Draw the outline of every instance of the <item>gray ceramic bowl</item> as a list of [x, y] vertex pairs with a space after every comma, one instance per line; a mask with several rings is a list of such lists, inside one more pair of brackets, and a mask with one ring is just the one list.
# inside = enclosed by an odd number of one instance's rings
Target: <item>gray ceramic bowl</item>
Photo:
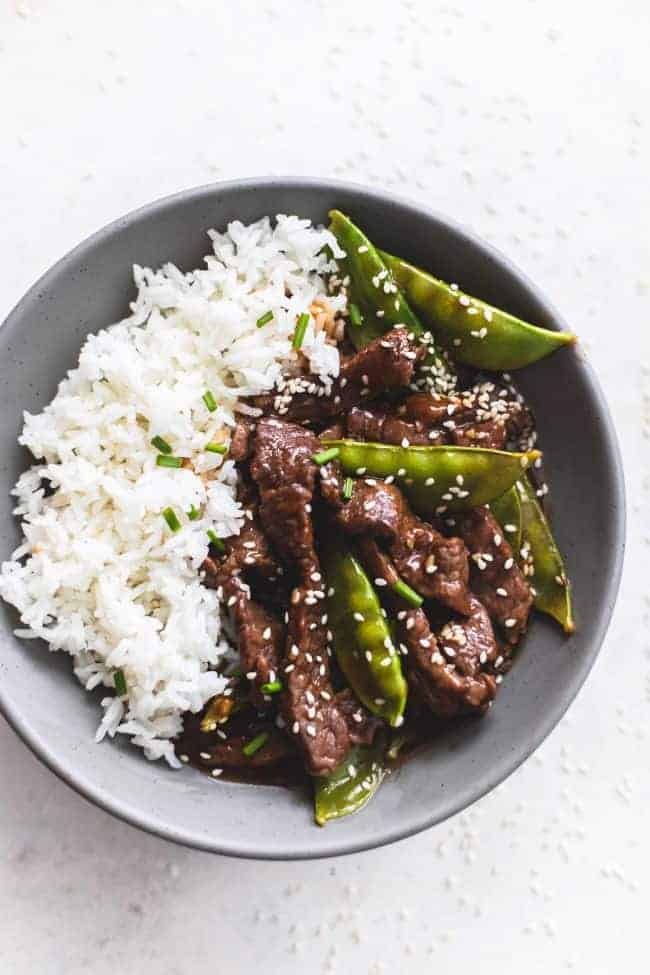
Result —
[[[536, 412], [551, 485], [554, 528], [574, 583], [578, 632], [568, 640], [550, 620], [537, 618], [489, 716], [454, 727], [432, 747], [391, 777], [363, 813], [322, 829], [314, 825], [309, 799], [286, 789], [215, 782], [195, 771], [175, 772], [147, 761], [126, 743], [92, 741], [98, 718], [97, 701], [81, 689], [64, 654], [48, 654], [44, 645], [14, 638], [15, 614], [3, 604], [0, 613], [0, 705], [9, 722], [38, 757], [81, 794], [125, 820], [169, 839], [214, 852], [265, 858], [311, 858], [347, 853], [386, 844], [442, 821], [491, 789], [528, 757], [558, 721], [584, 681], [603, 641], [618, 587], [624, 544], [624, 498], [620, 459], [611, 421], [597, 382], [579, 350], [566, 350], [518, 374], [518, 381]], [[8, 491], [30, 459], [16, 443], [23, 410], [38, 411], [51, 399], [62, 376], [75, 364], [84, 336], [123, 316], [132, 295], [131, 264], [156, 266], [169, 259], [186, 269], [197, 266], [207, 249], [205, 231], [235, 218], [248, 222], [267, 214], [296, 213], [322, 223], [333, 206], [349, 213], [379, 245], [460, 284], [468, 291], [540, 325], [560, 329], [563, 321], [531, 284], [501, 256], [457, 226], [423, 208], [365, 188], [322, 180], [246, 180], [187, 191], [144, 207], [98, 232], [61, 260], [24, 297], [0, 331], [0, 557], [6, 557], [19, 540]]]

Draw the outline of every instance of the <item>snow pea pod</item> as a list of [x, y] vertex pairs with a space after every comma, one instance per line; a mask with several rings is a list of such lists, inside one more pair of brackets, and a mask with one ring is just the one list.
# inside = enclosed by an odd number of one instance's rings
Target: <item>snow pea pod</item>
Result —
[[569, 333], [552, 331], [528, 324], [512, 315], [468, 295], [401, 259], [380, 251], [379, 255], [391, 272], [413, 308], [432, 331], [440, 345], [451, 351], [457, 361], [474, 367], [493, 371], [512, 370], [524, 367], [548, 355], [563, 346], [575, 343], [576, 337]]
[[356, 225], [345, 215], [336, 209], [329, 212], [330, 228], [341, 248], [346, 251], [346, 257], [338, 261], [341, 271], [350, 278], [349, 293], [351, 301], [356, 304], [361, 314], [361, 322], [349, 328], [351, 339], [357, 348], [361, 348], [397, 324], [404, 324], [409, 330], [419, 334], [423, 331], [422, 326], [394, 281], [392, 275], [384, 264], [376, 248]]
[[438, 446], [413, 446], [405, 447], [348, 440], [327, 441], [327, 446], [339, 448], [338, 458], [345, 473], [385, 478], [391, 476], [408, 497], [415, 510], [424, 515], [469, 509], [492, 501], [509, 489], [522, 474], [523, 470], [541, 455], [538, 450], [520, 453], [470, 447]]
[[518, 557], [522, 546], [522, 513], [519, 493], [516, 485], [490, 503], [490, 507], [495, 517], [503, 529], [506, 537], [513, 551]]
[[314, 779], [315, 822], [323, 827], [328, 821], [346, 816], [358, 811], [365, 806], [380, 786], [385, 774], [384, 758], [385, 742], [383, 736], [378, 735], [372, 745], [355, 747], [350, 752], [346, 760], [328, 776], [322, 776]]
[[[338, 260], [341, 270], [350, 280], [348, 291], [351, 309], [356, 306], [351, 316], [350, 337], [357, 348], [361, 348], [394, 326], [401, 324], [416, 335], [424, 334], [425, 330], [387, 268], [374, 245], [350, 219], [339, 211], [333, 209], [330, 213], [330, 228], [342, 249], [346, 251], [346, 257]], [[423, 365], [438, 389], [442, 392], [453, 389], [455, 381], [455, 374], [452, 366], [436, 347], [431, 333], [427, 333], [428, 354]]]
[[399, 654], [394, 643], [388, 623], [382, 613], [379, 599], [369, 579], [356, 559], [336, 538], [326, 548], [323, 562], [329, 589], [328, 604], [328, 624], [333, 634], [336, 658], [352, 690], [368, 710], [384, 719], [392, 726], [400, 724], [407, 697], [407, 686], [402, 670]]
[[533, 569], [528, 571], [528, 578], [535, 591], [534, 606], [554, 618], [563, 628], [567, 635], [575, 631], [572, 609], [571, 588], [560, 551], [528, 477], [524, 477], [517, 483], [522, 513], [522, 533], [523, 541], [520, 553], [522, 560]]

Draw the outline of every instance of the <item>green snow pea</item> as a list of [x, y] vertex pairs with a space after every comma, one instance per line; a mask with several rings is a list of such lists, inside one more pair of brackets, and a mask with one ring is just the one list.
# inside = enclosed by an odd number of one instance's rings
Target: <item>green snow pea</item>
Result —
[[381, 477], [393, 477], [409, 499], [416, 511], [425, 515], [467, 509], [490, 502], [499, 497], [512, 486], [526, 468], [541, 455], [537, 450], [519, 453], [488, 449], [448, 446], [414, 446], [404, 447], [347, 440], [327, 441], [327, 445], [337, 447], [339, 451], [338, 458], [345, 473]]
[[346, 257], [338, 260], [343, 276], [350, 276], [349, 294], [351, 300], [361, 314], [361, 321], [350, 328], [350, 336], [356, 347], [361, 348], [397, 324], [405, 324], [409, 330], [419, 334], [424, 330], [397, 286], [374, 246], [357, 226], [346, 216], [338, 210], [331, 210], [330, 215], [330, 228], [342, 249], [346, 251]]
[[570, 333], [552, 331], [528, 324], [512, 315], [453, 288], [424, 271], [396, 257], [380, 251], [379, 255], [392, 274], [412, 307], [431, 330], [441, 346], [449, 350], [457, 361], [474, 367], [493, 371], [514, 370], [530, 364], [548, 355], [562, 346], [573, 344], [577, 338]]
[[328, 624], [333, 634], [336, 658], [351, 688], [368, 710], [384, 719], [392, 726], [400, 724], [407, 697], [407, 686], [402, 670], [399, 654], [394, 643], [388, 623], [382, 613], [379, 599], [369, 579], [354, 556], [335, 538], [325, 549], [323, 562], [329, 591], [335, 590], [328, 598]]
[[[333, 209], [330, 213], [330, 229], [336, 237], [339, 244], [346, 252], [346, 257], [339, 260], [341, 271], [350, 278], [349, 293], [351, 312], [350, 337], [357, 348], [361, 348], [396, 325], [402, 324], [418, 336], [425, 331], [373, 244], [351, 220], [339, 211]], [[429, 335], [428, 346], [429, 352], [424, 364], [429, 373], [438, 380], [437, 384], [442, 390], [452, 388], [454, 380], [454, 369], [435, 346], [433, 339]]]
[[520, 498], [516, 485], [490, 503], [490, 509], [503, 529], [506, 539], [519, 560], [522, 543], [522, 514]]
[[344, 762], [329, 775], [314, 778], [315, 822], [323, 827], [328, 821], [350, 815], [364, 807], [380, 786], [385, 774], [384, 758], [385, 750], [384, 736], [378, 735], [371, 746], [358, 746], [352, 749]]
[[524, 477], [517, 483], [522, 513], [522, 532], [523, 540], [522, 549], [528, 557], [525, 561], [529, 562], [534, 571], [528, 578], [535, 591], [534, 603], [537, 608], [554, 618], [563, 628], [568, 635], [575, 631], [572, 609], [571, 588], [565, 569], [562, 557], [555, 541], [550, 527], [537, 498], [529, 477]]

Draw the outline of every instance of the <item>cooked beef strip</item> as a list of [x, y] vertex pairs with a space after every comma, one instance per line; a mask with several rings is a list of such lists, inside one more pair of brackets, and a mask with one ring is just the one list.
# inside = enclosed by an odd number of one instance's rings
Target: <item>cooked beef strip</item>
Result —
[[[204, 745], [205, 751], [199, 755], [199, 764], [207, 769], [218, 768], [259, 768], [277, 764], [291, 755], [291, 745], [287, 738], [271, 731], [269, 737], [262, 747], [251, 756], [247, 756], [243, 750], [255, 732], [243, 736], [239, 735], [231, 735], [225, 740], [211, 741], [209, 745]], [[204, 759], [203, 755], [210, 755]]]
[[238, 462], [244, 461], [249, 457], [251, 435], [254, 429], [254, 424], [246, 420], [240, 419], [236, 424], [232, 434], [228, 453], [229, 459]]
[[433, 445], [446, 442], [442, 430], [430, 430], [419, 421], [411, 422], [384, 408], [377, 407], [371, 408], [354, 407], [348, 412], [346, 433], [349, 438], [369, 442], [376, 442], [397, 445], [407, 442], [411, 445]]
[[460, 622], [446, 623], [437, 636], [432, 630], [430, 622], [422, 608], [405, 608], [403, 601], [394, 592], [393, 588], [399, 577], [396, 567], [390, 558], [372, 538], [364, 537], [359, 542], [358, 549], [366, 570], [373, 579], [382, 578], [387, 585], [379, 587], [382, 600], [389, 609], [399, 628], [399, 641], [401, 649], [406, 650], [409, 682], [438, 717], [449, 718], [460, 712], [484, 710], [496, 694], [496, 681], [493, 675], [484, 671], [498, 656], [498, 650], [488, 615], [477, 598], [469, 592], [469, 616]]
[[353, 744], [371, 741], [378, 723], [358, 704], [355, 708], [349, 690], [335, 695], [330, 680], [330, 664], [324, 584], [314, 543], [311, 511], [318, 468], [312, 458], [319, 448], [319, 440], [303, 427], [269, 418], [261, 420], [257, 426], [250, 471], [259, 488], [262, 501], [260, 515], [265, 529], [279, 554], [298, 575], [298, 584], [292, 592], [288, 617], [286, 652], [281, 672], [284, 687], [280, 702], [282, 715], [304, 757], [307, 771], [314, 775], [328, 774], [341, 763]]
[[469, 574], [468, 553], [461, 538], [445, 537], [430, 524], [417, 517], [412, 511], [400, 490], [394, 485], [370, 478], [356, 480], [351, 498], [345, 505], [341, 501], [341, 490], [337, 483], [339, 479], [332, 464], [329, 474], [324, 474], [322, 489], [324, 497], [336, 507], [336, 520], [346, 533], [353, 536], [367, 535], [381, 540], [387, 548], [401, 578], [426, 599], [434, 599], [456, 612], [467, 616], [470, 611], [468, 584]]
[[333, 382], [330, 396], [325, 396], [319, 391], [300, 392], [300, 387], [305, 382], [300, 380], [288, 381], [278, 394], [254, 398], [254, 404], [262, 409], [266, 414], [275, 413], [294, 421], [322, 425], [335, 415], [347, 413], [352, 407], [365, 400], [375, 397], [388, 390], [406, 387], [412, 382], [417, 364], [426, 354], [426, 348], [403, 327], [397, 327], [372, 342], [364, 349], [349, 357], [341, 359], [339, 378]]
[[472, 589], [480, 599], [490, 615], [502, 629], [506, 639], [513, 645], [517, 644], [525, 631], [533, 601], [533, 596], [501, 527], [486, 505], [454, 517], [455, 528], [464, 540], [471, 553], [471, 565], [470, 578]]
[[442, 436], [445, 442], [461, 446], [473, 446], [494, 449], [504, 449], [511, 444], [518, 449], [530, 447], [534, 428], [533, 418], [523, 401], [513, 389], [493, 382], [486, 382], [476, 385], [469, 390], [448, 397], [426, 393], [416, 393], [408, 397], [397, 412], [413, 425], [414, 435], [422, 435], [421, 430], [427, 430], [433, 444]]
[[239, 534], [225, 540], [226, 552], [222, 559], [213, 554], [204, 561], [202, 569], [205, 574], [204, 582], [208, 587], [216, 589], [229, 609], [237, 635], [241, 670], [245, 675], [253, 674], [251, 691], [253, 702], [262, 709], [266, 702], [260, 686], [276, 679], [283, 653], [285, 628], [273, 614], [251, 596], [251, 588], [241, 575], [246, 574], [281, 591], [285, 588], [279, 578], [284, 569], [277, 563], [259, 523], [249, 486], [242, 484], [239, 495], [245, 498], [245, 517]]

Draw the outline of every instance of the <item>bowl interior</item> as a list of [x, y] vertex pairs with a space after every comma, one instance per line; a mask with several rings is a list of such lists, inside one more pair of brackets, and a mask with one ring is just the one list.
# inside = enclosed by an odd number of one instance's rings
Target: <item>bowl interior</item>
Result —
[[[624, 541], [622, 480], [619, 457], [607, 410], [580, 349], [564, 351], [519, 373], [516, 378], [537, 416], [551, 489], [553, 526], [574, 584], [577, 633], [568, 640], [549, 620], [537, 617], [489, 716], [452, 727], [431, 748], [393, 775], [362, 814], [321, 829], [313, 824], [311, 804], [301, 792], [214, 781], [190, 769], [179, 773], [149, 762], [124, 742], [93, 743], [99, 713], [96, 700], [81, 689], [64, 654], [49, 654], [41, 641], [22, 642], [12, 635], [17, 615], [3, 603], [0, 609], [0, 705], [13, 726], [38, 755], [80, 792], [126, 820], [169, 838], [213, 851], [262, 857], [295, 858], [332, 855], [380, 845], [440, 821], [489, 790], [524, 760], [558, 721], [587, 674], [602, 641], [616, 595]], [[0, 332], [0, 557], [6, 557], [20, 540], [9, 491], [30, 458], [17, 444], [23, 410], [38, 411], [51, 399], [67, 369], [74, 367], [84, 336], [124, 316], [133, 293], [131, 264], [155, 266], [170, 260], [187, 269], [198, 266], [209, 245], [204, 232], [236, 218], [247, 223], [265, 214], [296, 213], [322, 223], [333, 206], [348, 212], [377, 244], [532, 322], [552, 328], [563, 327], [557, 315], [507, 261], [457, 227], [416, 206], [347, 184], [282, 180], [237, 182], [192, 190], [148, 206], [112, 224], [75, 249], [40, 280], [15, 309]]]

